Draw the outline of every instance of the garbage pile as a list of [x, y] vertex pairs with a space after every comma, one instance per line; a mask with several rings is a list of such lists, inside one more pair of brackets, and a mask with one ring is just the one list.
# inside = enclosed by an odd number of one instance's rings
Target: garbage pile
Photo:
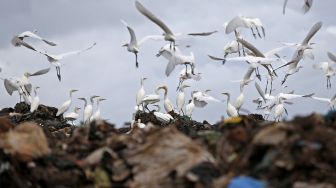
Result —
[[157, 121], [152, 113], [138, 112], [134, 118], [142, 121], [133, 122], [131, 127], [117, 129], [115, 126], [104, 121], [93, 122], [88, 126], [72, 126], [65, 121], [62, 116], [57, 117], [55, 108], [42, 105], [33, 113], [29, 113], [29, 108], [22, 103], [18, 103], [14, 108], [7, 108], [0, 111], [0, 187], [162, 187], [207, 187], [220, 188], [225, 187], [234, 188], [293, 187], [297, 188], [310, 187], [329, 188], [336, 187], [336, 112], [331, 112], [325, 116], [314, 114], [307, 117], [297, 117], [287, 122], [264, 121], [260, 115], [254, 114], [223, 120], [213, 125], [206, 122], [197, 122], [173, 113], [174, 121], [164, 124]]

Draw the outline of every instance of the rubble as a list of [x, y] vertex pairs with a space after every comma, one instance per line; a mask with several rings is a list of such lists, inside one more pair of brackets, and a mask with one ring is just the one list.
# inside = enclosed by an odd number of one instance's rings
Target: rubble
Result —
[[134, 127], [131, 132], [129, 127], [117, 129], [115, 126], [103, 121], [91, 123], [89, 127], [69, 125], [62, 116], [56, 117], [56, 108], [41, 105], [34, 113], [29, 113], [29, 108], [23, 103], [19, 103], [13, 108], [7, 108], [0, 111], [0, 187], [172, 187], [176, 188], [183, 187], [235, 187], [326, 187], [331, 188], [336, 186], [336, 152], [334, 148], [336, 144], [336, 112], [329, 112], [326, 116], [315, 114], [305, 117], [297, 117], [290, 121], [282, 122], [265, 121], [257, 114], [222, 120], [214, 125], [205, 122], [197, 122], [183, 116], [173, 113], [174, 121], [167, 124], [160, 124], [152, 113], [139, 112], [134, 116], [149, 127], [145, 128]]

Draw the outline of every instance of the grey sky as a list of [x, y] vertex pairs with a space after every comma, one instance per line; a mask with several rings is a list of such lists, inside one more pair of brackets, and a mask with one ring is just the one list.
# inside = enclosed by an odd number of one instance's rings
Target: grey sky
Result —
[[[78, 89], [80, 92], [75, 93], [73, 106], [83, 107], [83, 103], [75, 98], [98, 94], [109, 100], [101, 102], [102, 116], [119, 125], [126, 121], [130, 121], [135, 103], [135, 95], [140, 86], [140, 77], [145, 76], [149, 78], [145, 83], [146, 93], [153, 93], [155, 86], [166, 84], [169, 88], [169, 98], [175, 103], [176, 89], [178, 81], [177, 75], [183, 67], [177, 67], [168, 79], [163, 73], [167, 62], [163, 57], [158, 58], [154, 56], [165, 43], [158, 41], [150, 41], [144, 44], [139, 56], [140, 69], [135, 69], [134, 55], [120, 46], [129, 40], [129, 34], [125, 27], [121, 24], [120, 19], [127, 21], [134, 29], [138, 38], [152, 34], [162, 34], [161, 30], [137, 11], [132, 0], [101, 0], [97, 1], [87, 0], [13, 0], [0, 2], [0, 64], [2, 68], [1, 77], [21, 76], [25, 71], [33, 71], [50, 66], [45, 57], [24, 48], [15, 48], [10, 43], [12, 36], [27, 30], [37, 29], [40, 35], [57, 43], [57, 47], [50, 47], [32, 40], [30, 41], [32, 45], [54, 53], [60, 53], [84, 48], [97, 41], [97, 46], [85, 53], [62, 60], [65, 65], [61, 68], [62, 82], [58, 82], [54, 66], [49, 74], [31, 79], [32, 83], [41, 87], [39, 94], [41, 103], [57, 107], [66, 100], [70, 89]], [[226, 91], [231, 92], [234, 99], [239, 95], [239, 84], [231, 81], [242, 79], [247, 67], [245, 63], [228, 63], [223, 67], [220, 62], [210, 61], [206, 54], [219, 56], [223, 55], [222, 47], [233, 39], [233, 35], [225, 35], [222, 25], [239, 14], [250, 17], [259, 17], [265, 26], [266, 30], [266, 39], [255, 40], [248, 29], [242, 32], [245, 38], [264, 52], [279, 46], [278, 41], [293, 42], [301, 42], [312, 25], [318, 21], [323, 21], [323, 27], [311, 41], [317, 43], [314, 47], [315, 61], [305, 60], [299, 63], [304, 66], [298, 73], [288, 78], [287, 86], [296, 93], [305, 94], [315, 92], [318, 97], [330, 97], [335, 94], [335, 78], [332, 79], [332, 89], [326, 90], [326, 80], [321, 71], [312, 69], [313, 62], [328, 61], [326, 51], [335, 52], [336, 30], [335, 13], [336, 1], [332, 0], [315, 1], [311, 10], [304, 16], [300, 11], [303, 1], [289, 0], [286, 15], [282, 15], [282, 6], [283, 0], [272, 1], [268, 0], [215, 0], [211, 1], [195, 0], [141, 0], [143, 4], [166, 23], [173, 31], [185, 33], [218, 30], [219, 32], [208, 37], [186, 37], [178, 41], [179, 46], [184, 54], [189, 54], [191, 50], [195, 54], [198, 71], [202, 72], [203, 78], [200, 82], [188, 82], [192, 87], [186, 90], [188, 99], [192, 90], [212, 89], [212, 95], [222, 100], [224, 98], [220, 93]], [[328, 105], [317, 101], [300, 99], [287, 108], [291, 116], [298, 114], [306, 114], [315, 111], [325, 113], [328, 109]], [[225, 103], [212, 103], [204, 109], [196, 109], [193, 116], [197, 121], [206, 119], [213, 123], [220, 119], [225, 113]], [[249, 102], [258, 95], [252, 83], [246, 87], [246, 101], [244, 107], [255, 113], [255, 105]], [[18, 100], [18, 95], [8, 96], [4, 87], [0, 87], [1, 96], [0, 101], [0, 107], [13, 106]], [[274, 86], [279, 90], [280, 82], [283, 78], [285, 69], [278, 71], [279, 77]], [[288, 59], [292, 56], [293, 50], [285, 50], [282, 54]], [[265, 86], [265, 78], [260, 85]], [[184, 48], [185, 45], [191, 45], [191, 48]]]

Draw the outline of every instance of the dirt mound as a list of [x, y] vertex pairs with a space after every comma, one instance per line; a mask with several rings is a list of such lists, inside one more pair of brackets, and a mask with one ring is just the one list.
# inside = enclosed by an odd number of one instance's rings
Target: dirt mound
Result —
[[94, 122], [87, 127], [70, 125], [61, 117], [55, 117], [57, 109], [48, 106], [40, 105], [36, 112], [30, 114], [28, 106], [23, 103], [19, 103], [13, 108], [7, 108], [0, 111], [0, 187], [180, 187], [280, 187], [336, 187], [336, 153], [334, 149], [336, 142], [336, 112], [331, 112], [324, 116], [313, 114], [307, 117], [298, 117], [288, 122], [274, 122], [266, 121], [258, 114], [227, 119], [212, 125], [205, 121], [201, 123], [191, 120], [187, 117], [172, 113], [174, 120], [166, 124], [160, 123], [153, 113], [139, 112], [134, 116], [146, 125], [140, 126], [140, 122], [133, 123], [131, 127], [117, 129], [112, 125], [104, 121]]

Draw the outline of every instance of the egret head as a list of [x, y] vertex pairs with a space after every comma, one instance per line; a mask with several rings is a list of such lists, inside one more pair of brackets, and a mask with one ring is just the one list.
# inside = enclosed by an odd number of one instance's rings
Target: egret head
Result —
[[26, 72], [25, 71], [24, 76], [28, 78], [29, 77], [32, 75], [28, 72]]
[[73, 89], [69, 91], [72, 92], [70, 93], [76, 92], [79, 90]]

